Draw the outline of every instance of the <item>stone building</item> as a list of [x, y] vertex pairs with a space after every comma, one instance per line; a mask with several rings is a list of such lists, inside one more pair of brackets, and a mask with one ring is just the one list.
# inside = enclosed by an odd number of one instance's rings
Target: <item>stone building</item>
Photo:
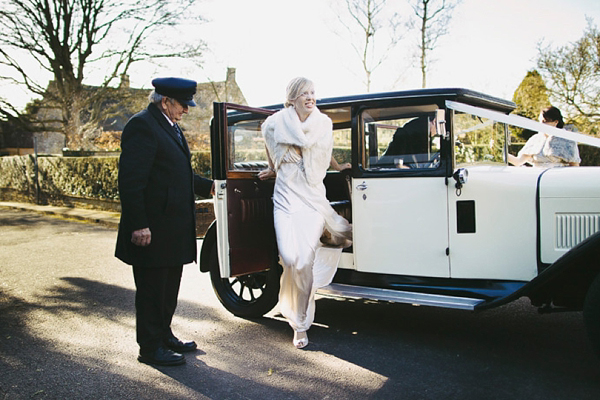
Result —
[[[146, 107], [148, 103], [147, 98], [152, 89], [141, 89], [131, 88], [129, 84], [129, 76], [122, 76], [119, 88], [111, 88], [108, 97], [100, 106], [106, 110], [110, 110], [97, 128], [86, 130], [83, 136], [84, 149], [99, 151], [113, 151], [119, 149], [121, 132], [129, 118]], [[217, 82], [204, 82], [198, 84], [195, 100], [198, 106], [190, 109], [189, 114], [183, 119], [181, 126], [188, 141], [191, 151], [210, 150], [210, 123], [213, 113], [213, 102], [232, 102], [240, 104], [247, 104], [246, 100], [236, 81], [236, 68], [227, 68], [226, 80]], [[19, 134], [21, 143], [33, 143], [35, 138], [38, 152], [48, 154], [61, 154], [65, 145], [65, 136], [60, 130], [62, 125], [58, 122], [61, 117], [60, 109], [53, 107], [42, 99], [35, 102], [33, 108], [37, 119], [45, 124], [45, 131], [35, 133], [27, 132]], [[9, 135], [7, 128], [3, 127], [0, 137], [0, 155], [2, 148], [22, 147], [22, 144], [12, 145], [11, 138], [15, 135]], [[89, 86], [86, 90], [93, 91], [96, 87]], [[52, 90], [53, 82], [49, 83], [48, 90]], [[23, 150], [28, 153], [34, 150]]]
[[[184, 117], [180, 124], [188, 142], [190, 149], [195, 151], [210, 150], [210, 122], [213, 115], [213, 102], [230, 102], [247, 105], [246, 99], [236, 81], [236, 68], [228, 68], [225, 81], [213, 82], [214, 81], [198, 83], [197, 92], [194, 97], [197, 107], [191, 107], [187, 116]], [[136, 92], [135, 101], [128, 104], [123, 104], [123, 112], [105, 120], [102, 126], [102, 135], [94, 140], [97, 149], [110, 150], [119, 143], [122, 130], [130, 117], [147, 106], [147, 98], [152, 89], [133, 89], [128, 86], [128, 77], [125, 83], [122, 79], [121, 88]]]
[[16, 124], [6, 121], [0, 121], [0, 156], [11, 155], [24, 155], [34, 153], [34, 145], [33, 136], [30, 132], [26, 132]]
[[183, 118], [181, 125], [191, 150], [210, 150], [210, 122], [213, 115], [213, 102], [229, 102], [238, 104], [247, 105], [247, 102], [241, 90], [236, 81], [236, 68], [228, 68], [225, 81], [199, 83], [197, 87], [197, 94], [193, 97], [198, 106], [190, 109], [188, 115]]

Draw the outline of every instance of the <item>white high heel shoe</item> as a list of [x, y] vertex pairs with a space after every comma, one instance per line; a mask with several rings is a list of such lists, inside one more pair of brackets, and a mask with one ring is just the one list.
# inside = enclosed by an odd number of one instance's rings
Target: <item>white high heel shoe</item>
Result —
[[294, 335], [293, 344], [297, 349], [301, 349], [307, 346], [309, 341], [308, 340], [307, 331], [301, 332], [294, 331]]

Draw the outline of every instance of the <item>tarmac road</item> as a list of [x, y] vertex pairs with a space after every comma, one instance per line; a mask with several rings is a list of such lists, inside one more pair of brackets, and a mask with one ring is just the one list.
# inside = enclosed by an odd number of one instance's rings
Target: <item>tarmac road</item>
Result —
[[540, 315], [525, 299], [483, 314], [396, 304], [322, 298], [317, 301], [316, 324], [309, 333], [311, 342], [305, 351], [292, 348], [292, 331], [274, 310], [262, 319], [247, 320], [234, 317], [221, 306], [211, 288], [209, 276], [200, 273], [195, 265], [185, 267], [178, 310], [173, 323], [174, 332], [182, 338], [197, 340], [200, 351], [187, 355], [187, 364], [180, 367], [153, 367], [136, 362], [137, 346], [135, 342], [134, 285], [130, 269], [113, 257], [116, 230], [112, 228], [0, 207], [0, 399], [420, 399], [600, 399], [600, 362], [591, 352], [579, 313]]

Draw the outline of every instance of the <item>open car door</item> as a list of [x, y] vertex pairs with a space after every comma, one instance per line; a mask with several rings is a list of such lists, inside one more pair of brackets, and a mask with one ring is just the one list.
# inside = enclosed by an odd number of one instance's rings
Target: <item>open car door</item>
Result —
[[267, 154], [261, 131], [261, 126], [265, 119], [277, 110], [262, 109], [227, 103], [214, 103], [214, 117], [211, 129], [212, 163], [215, 180], [215, 213], [217, 220], [217, 231], [219, 266], [222, 278], [245, 275], [265, 270], [276, 264], [277, 253], [273, 219], [273, 207], [272, 200], [274, 180], [261, 181], [257, 176], [260, 171], [268, 167]]

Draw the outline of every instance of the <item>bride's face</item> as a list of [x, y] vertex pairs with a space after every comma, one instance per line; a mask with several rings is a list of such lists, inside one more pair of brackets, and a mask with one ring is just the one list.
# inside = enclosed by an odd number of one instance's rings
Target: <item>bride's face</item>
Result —
[[300, 117], [302, 119], [308, 116], [314, 109], [316, 105], [315, 92], [313, 85], [306, 87], [304, 91], [294, 100], [293, 104], [296, 111]]

